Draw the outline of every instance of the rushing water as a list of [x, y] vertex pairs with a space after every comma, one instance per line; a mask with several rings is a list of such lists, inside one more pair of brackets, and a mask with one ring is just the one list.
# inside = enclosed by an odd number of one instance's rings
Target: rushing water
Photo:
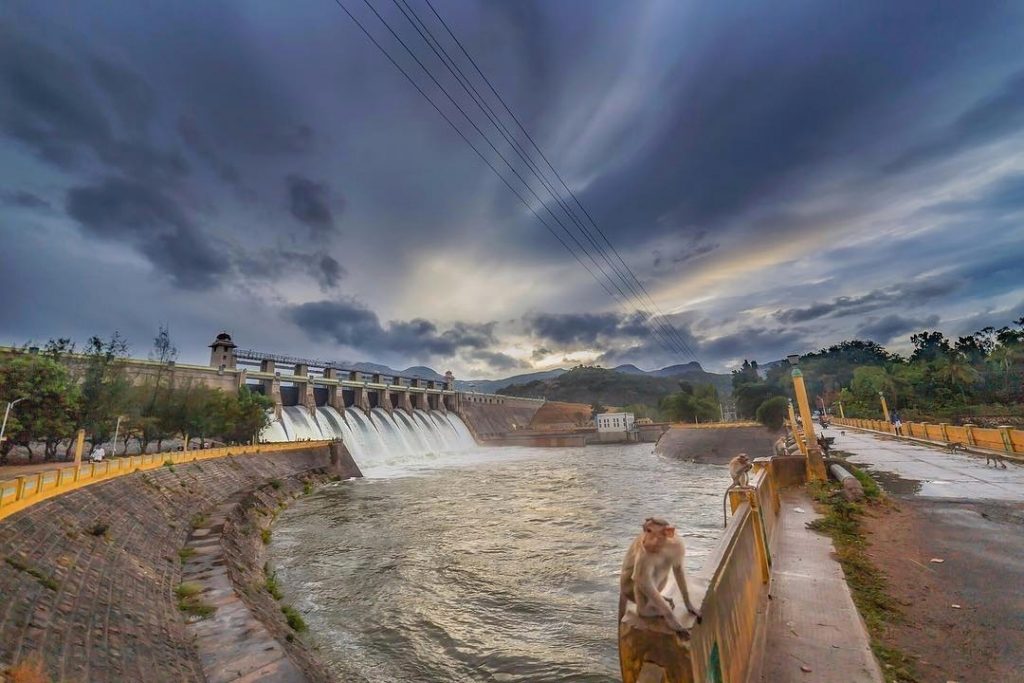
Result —
[[729, 480], [725, 467], [678, 462], [655, 455], [650, 444], [567, 449], [481, 448], [433, 462], [417, 461], [407, 468], [391, 466], [375, 470], [383, 476], [336, 483], [298, 501], [280, 515], [268, 552], [289, 602], [303, 613], [319, 653], [338, 681], [378, 683], [452, 681], [578, 682], [618, 681], [616, 621], [618, 573], [624, 551], [646, 516], [661, 515], [675, 522], [686, 542], [688, 571], [699, 567], [721, 534], [721, 499]]

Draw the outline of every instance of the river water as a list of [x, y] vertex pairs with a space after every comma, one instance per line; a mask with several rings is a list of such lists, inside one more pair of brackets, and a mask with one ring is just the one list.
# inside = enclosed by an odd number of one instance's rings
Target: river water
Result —
[[302, 611], [318, 654], [339, 681], [357, 683], [478, 681], [531, 682], [619, 682], [616, 625], [618, 574], [624, 552], [646, 516], [664, 516], [677, 525], [687, 545], [687, 570], [697, 569], [722, 534], [722, 495], [730, 480], [725, 467], [671, 460], [655, 454], [650, 444], [563, 449], [483, 448], [426, 466], [366, 472], [368, 478], [332, 484], [297, 501], [280, 514], [268, 552], [289, 603]]

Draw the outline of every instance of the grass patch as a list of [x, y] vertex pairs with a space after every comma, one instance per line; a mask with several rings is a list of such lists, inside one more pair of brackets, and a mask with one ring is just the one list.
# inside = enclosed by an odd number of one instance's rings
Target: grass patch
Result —
[[303, 632], [307, 630], [307, 625], [299, 612], [294, 608], [289, 605], [282, 605], [281, 610], [284, 615], [289, 626], [296, 632]]
[[194, 556], [196, 552], [194, 548], [186, 547], [178, 550], [178, 556], [182, 563], [187, 562], [190, 558]]
[[312, 493], [314, 489], [314, 484], [310, 481], [306, 481], [304, 484], [303, 491], [304, 495], [308, 495]]
[[163, 466], [168, 468], [169, 471], [174, 472], [175, 470], [174, 464], [172, 460], [169, 459], [164, 461]]
[[[836, 549], [836, 555], [842, 567], [854, 601], [868, 629], [872, 649], [882, 666], [883, 674], [888, 683], [918, 683], [913, 658], [881, 642], [888, 626], [902, 624], [903, 617], [894, 599], [888, 594], [886, 577], [873, 563], [866, 553], [866, 542], [861, 526], [862, 505], [851, 503], [844, 499], [838, 484], [813, 481], [808, 487], [812, 497], [822, 505], [824, 516], [808, 524], [808, 528], [830, 536]], [[874, 482], [866, 473], [854, 470], [865, 490], [866, 497], [871, 501], [881, 499], [881, 493], [876, 484], [871, 489], [874, 495], [868, 493], [869, 487], [865, 481]]]
[[261, 530], [261, 538], [264, 545], [266, 545], [270, 543], [272, 535], [271, 528], [265, 528]]
[[283, 594], [281, 590], [276, 576], [276, 572], [271, 571], [266, 573], [265, 588], [271, 594], [274, 599], [279, 601], [283, 598]]
[[276, 479], [271, 479], [269, 482], [270, 486], [276, 490], [278, 490], [281, 488], [282, 484], [281, 480], [274, 478]]
[[179, 585], [175, 592], [178, 599], [178, 606], [179, 610], [191, 616], [197, 617], [200, 619], [205, 619], [213, 615], [217, 611], [215, 607], [203, 601], [200, 597], [202, 588], [199, 584], [192, 582], [186, 582]]
[[197, 529], [201, 527], [207, 520], [207, 516], [203, 513], [197, 513], [191, 518], [190, 523], [192, 530]]
[[57, 591], [59, 587], [57, 581], [37, 568], [30, 565], [19, 558], [8, 555], [5, 559], [6, 563], [17, 570], [28, 574], [37, 580], [43, 586], [52, 590]]

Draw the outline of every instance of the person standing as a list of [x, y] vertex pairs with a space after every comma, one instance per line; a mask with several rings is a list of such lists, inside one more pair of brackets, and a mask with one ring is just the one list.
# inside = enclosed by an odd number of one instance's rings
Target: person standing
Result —
[[895, 435], [902, 436], [902, 423], [900, 418], [897, 412], [893, 412], [892, 417], [892, 422]]

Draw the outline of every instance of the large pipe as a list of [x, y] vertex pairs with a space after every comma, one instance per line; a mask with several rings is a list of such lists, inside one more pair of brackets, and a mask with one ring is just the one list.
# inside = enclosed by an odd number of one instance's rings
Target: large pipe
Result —
[[864, 493], [863, 488], [859, 480], [840, 464], [834, 462], [829, 464], [829, 471], [834, 478], [840, 483], [843, 489], [843, 494], [848, 500], [857, 501], [864, 499]]

